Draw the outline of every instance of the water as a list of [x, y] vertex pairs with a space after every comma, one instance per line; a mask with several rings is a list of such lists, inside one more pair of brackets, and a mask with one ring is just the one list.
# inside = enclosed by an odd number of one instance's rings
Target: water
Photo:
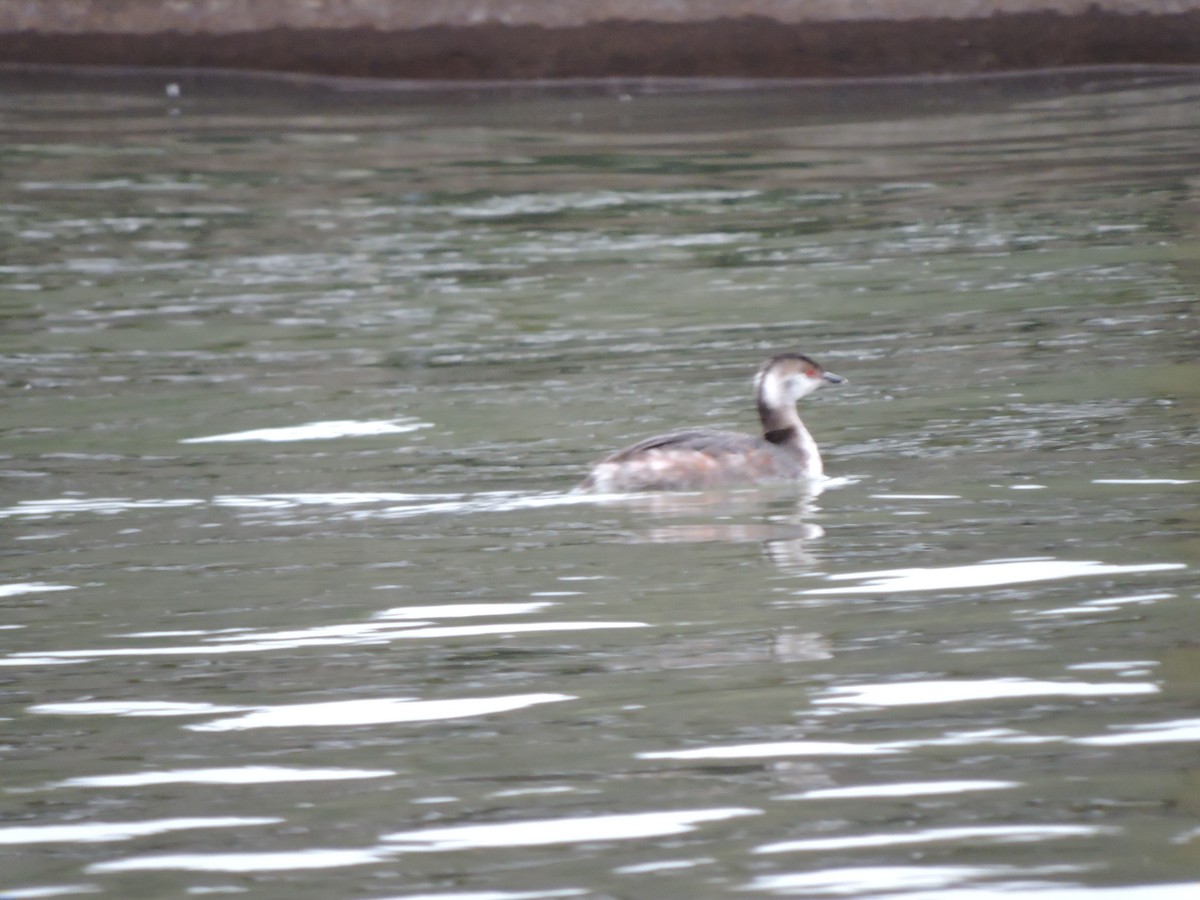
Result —
[[[220, 76], [4, 74], [0, 108], [2, 471], [0, 896], [486, 898], [831, 897], [1192, 899], [1200, 876], [1198, 521], [1197, 209], [1200, 80], [1193, 73], [1145, 71], [898, 84], [814, 85], [625, 84], [394, 92]], [[748, 376], [765, 355], [800, 348], [851, 380], [804, 405], [832, 480], [819, 488], [595, 499], [569, 493], [593, 458], [634, 438], [687, 423], [752, 429]]]

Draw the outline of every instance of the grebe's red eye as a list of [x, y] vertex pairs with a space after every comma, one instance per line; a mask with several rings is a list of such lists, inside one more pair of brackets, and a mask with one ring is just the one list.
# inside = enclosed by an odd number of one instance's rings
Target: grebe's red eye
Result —
[[812, 368], [808, 368], [804, 370], [804, 375], [810, 379], [819, 377], [816, 370]]

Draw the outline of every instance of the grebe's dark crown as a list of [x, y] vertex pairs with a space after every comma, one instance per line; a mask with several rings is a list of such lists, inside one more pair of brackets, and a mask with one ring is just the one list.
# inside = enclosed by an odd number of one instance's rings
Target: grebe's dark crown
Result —
[[[777, 368], [782, 367], [786, 369], [799, 369], [801, 373], [812, 379], [818, 379], [835, 384], [844, 382], [845, 378], [826, 371], [822, 365], [807, 355], [797, 352], [786, 352], [772, 356], [760, 367], [756, 380], [760, 383], [766, 374]], [[789, 367], [788, 363], [794, 364]]]
[[807, 355], [797, 352], [784, 352], [773, 356], [764, 364], [767, 366], [786, 360], [791, 360], [800, 361], [816, 367], [820, 368], [820, 364]]

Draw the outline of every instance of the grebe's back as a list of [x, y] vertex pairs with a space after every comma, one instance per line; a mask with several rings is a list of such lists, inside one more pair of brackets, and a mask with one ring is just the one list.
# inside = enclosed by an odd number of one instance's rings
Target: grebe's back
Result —
[[784, 353], [765, 361], [754, 378], [756, 402], [764, 433], [760, 437], [734, 432], [698, 429], [680, 431], [652, 437], [615, 452], [596, 463], [580, 486], [581, 490], [606, 493], [651, 490], [696, 490], [777, 481], [820, 478], [824, 472], [818, 448], [796, 411], [796, 401], [825, 383], [840, 383], [845, 379], [826, 371], [812, 359], [799, 353]]

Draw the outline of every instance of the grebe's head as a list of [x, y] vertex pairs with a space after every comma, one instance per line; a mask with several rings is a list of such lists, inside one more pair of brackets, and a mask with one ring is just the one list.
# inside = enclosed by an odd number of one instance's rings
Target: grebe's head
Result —
[[818, 363], [807, 356], [797, 353], [785, 353], [774, 356], [763, 364], [756, 375], [754, 382], [759, 401], [768, 407], [777, 408], [792, 405], [825, 383], [842, 383], [847, 379], [827, 371]]

